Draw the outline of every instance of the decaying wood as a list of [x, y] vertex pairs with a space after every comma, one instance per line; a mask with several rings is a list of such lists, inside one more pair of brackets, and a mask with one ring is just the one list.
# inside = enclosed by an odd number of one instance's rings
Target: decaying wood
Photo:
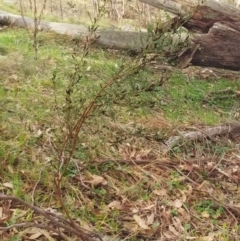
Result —
[[215, 1], [207, 0], [202, 2], [194, 0], [140, 0], [140, 1], [181, 16], [182, 18], [188, 14], [191, 14], [189, 20], [182, 25], [187, 28], [189, 32], [194, 33], [191, 39], [195, 46], [199, 44], [199, 48], [191, 57], [192, 52], [187, 53], [190, 58], [190, 62], [194, 65], [211, 67], [224, 68], [234, 70], [240, 70], [240, 16], [240, 9], [221, 3]]
[[[163, 9], [178, 16], [180, 22], [184, 22], [183, 26], [192, 34], [190, 39], [192, 44], [191, 48], [187, 48], [178, 56], [181, 67], [185, 67], [190, 64], [200, 66], [223, 68], [233, 70], [240, 70], [240, 9], [212, 0], [201, 1], [193, 0], [138, 0], [158, 8]], [[147, 33], [143, 32], [128, 32], [113, 30], [100, 30], [95, 33], [101, 37], [97, 39], [97, 43], [108, 48], [136, 50], [145, 47], [147, 43]], [[38, 28], [44, 31], [53, 31], [60, 34], [64, 34], [72, 36], [80, 36], [84, 38], [88, 32], [87, 28], [83, 26], [70, 24], [46, 22], [42, 21]], [[28, 17], [23, 21], [22, 16], [15, 15], [0, 11], [0, 25], [11, 25], [19, 27], [26, 27], [25, 21], [28, 27], [34, 27], [34, 21]], [[182, 40], [183, 42], [187, 35], [182, 35]]]
[[[233, 17], [239, 17], [239, 10], [233, 6], [227, 5], [226, 4], [211, 0], [204, 0], [198, 1], [200, 0], [139, 0], [139, 1], [150, 5], [157, 8], [162, 9], [168, 12], [172, 13], [176, 15], [185, 16], [190, 13], [196, 12], [196, 10], [200, 8], [206, 6], [204, 7], [210, 8], [219, 13], [226, 14]], [[205, 15], [206, 20], [210, 17], [212, 18], [217, 16], [215, 15], [211, 16]], [[218, 17], [220, 17], [219, 14]]]
[[230, 124], [217, 126], [205, 129], [206, 130], [200, 130], [188, 132], [180, 133], [179, 135], [170, 137], [165, 143], [165, 146], [162, 148], [165, 153], [169, 152], [172, 148], [181, 142], [181, 143], [189, 141], [201, 141], [207, 138], [211, 138], [218, 135], [234, 135], [235, 132], [239, 132], [240, 135], [240, 123], [233, 123], [235, 124]]

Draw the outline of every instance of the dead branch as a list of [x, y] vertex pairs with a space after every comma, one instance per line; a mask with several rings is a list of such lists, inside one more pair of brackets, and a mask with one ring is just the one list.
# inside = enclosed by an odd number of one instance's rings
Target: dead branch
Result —
[[203, 130], [188, 132], [181, 133], [177, 136], [173, 136], [168, 139], [165, 143], [165, 145], [163, 148], [164, 153], [165, 153], [169, 152], [172, 148], [180, 142], [183, 141], [183, 142], [192, 141], [200, 141], [204, 139], [213, 137], [219, 135], [224, 135], [232, 133], [235, 130], [240, 128], [240, 123], [238, 123], [234, 124], [222, 125], [213, 127]]
[[[17, 202], [43, 216], [52, 224], [56, 227], [58, 231], [54, 230], [55, 231], [62, 237], [66, 240], [68, 241], [70, 240], [67, 240], [65, 235], [59, 231], [59, 228], [61, 228], [66, 232], [76, 235], [80, 240], [87, 241], [102, 241], [101, 237], [95, 233], [91, 232], [88, 231], [80, 227], [75, 223], [71, 222], [59, 215], [52, 212], [46, 211], [38, 207], [28, 203], [23, 200], [16, 197], [3, 194], [0, 194], [0, 200], [9, 200]], [[46, 228], [45, 225], [43, 226], [39, 224], [35, 224], [35, 227]], [[6, 227], [0, 227], [0, 230], [6, 230]], [[32, 225], [35, 223], [28, 223], [28, 225]], [[50, 228], [48, 225], [48, 230], [50, 230]], [[17, 227], [16, 224], [15, 227]]]

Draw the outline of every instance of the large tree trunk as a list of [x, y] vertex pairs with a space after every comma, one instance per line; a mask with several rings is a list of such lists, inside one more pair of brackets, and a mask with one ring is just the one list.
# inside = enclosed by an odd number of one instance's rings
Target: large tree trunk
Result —
[[[192, 34], [191, 41], [194, 47], [188, 49], [180, 55], [181, 66], [184, 67], [189, 63], [194, 65], [223, 68], [235, 70], [240, 70], [240, 10], [231, 6], [208, 0], [198, 6], [196, 0], [138, 0], [140, 1], [165, 10], [177, 15], [181, 18], [188, 18], [183, 25]], [[97, 43], [101, 45], [112, 48], [121, 49], [133, 49], [135, 50], [143, 47], [146, 45], [147, 33], [131, 32], [126, 32], [110, 30], [100, 30], [97, 32], [100, 36]], [[73, 36], [85, 36], [88, 31], [86, 27], [77, 25], [55, 23], [41, 22], [40, 29], [43, 30], [50, 30], [61, 34], [65, 34]], [[29, 18], [22, 18], [22, 16], [15, 15], [0, 11], [0, 25], [12, 25], [20, 27], [34, 27], [34, 22]]]

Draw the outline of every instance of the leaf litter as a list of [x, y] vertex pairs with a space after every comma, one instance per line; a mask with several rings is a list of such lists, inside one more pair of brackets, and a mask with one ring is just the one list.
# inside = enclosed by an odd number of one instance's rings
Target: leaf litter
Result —
[[[240, 159], [238, 137], [230, 138], [223, 136], [217, 136], [205, 137], [201, 140], [184, 140], [174, 144], [169, 152], [163, 155], [161, 147], [165, 141], [183, 131], [187, 132], [190, 124], [177, 124], [169, 121], [159, 114], [158, 110], [143, 118], [134, 117], [132, 121], [123, 121], [120, 116], [114, 123], [106, 117], [101, 125], [105, 128], [102, 136], [91, 134], [89, 142], [83, 142], [79, 148], [86, 149], [96, 148], [96, 140], [102, 139], [102, 144], [94, 154], [88, 158], [80, 152], [75, 156], [63, 186], [63, 197], [75, 221], [83, 228], [90, 231], [96, 231], [113, 240], [151, 240], [155, 241], [180, 240], [240, 240]], [[9, 151], [9, 155], [2, 160], [1, 177], [1, 193], [15, 193], [29, 202], [34, 201], [37, 206], [48, 212], [56, 211], [56, 219], [62, 216], [63, 210], [61, 210], [54, 191], [53, 176], [55, 165], [50, 142], [52, 137], [47, 133], [50, 127], [44, 122], [34, 120], [32, 113], [20, 102], [18, 111], [24, 114], [19, 118], [18, 113], [9, 112], [17, 131], [22, 130], [22, 117], [27, 118], [26, 127], [22, 135], [14, 136], [14, 128], [8, 123], [10, 119], [4, 122], [0, 130], [5, 142], [1, 144], [1, 149]], [[45, 225], [54, 230], [55, 225], [39, 213], [30, 211], [27, 207], [15, 201], [0, 200], [0, 234], [1, 240], [11, 240], [18, 236], [19, 240], [59, 240], [61, 236], [53, 230], [37, 227], [27, 227], [28, 224]], [[15, 96], [19, 91], [29, 87], [25, 81], [20, 87], [19, 78], [13, 77], [13, 72], [11, 78], [5, 80], [6, 84], [14, 94], [14, 98], [9, 96], [7, 106], [11, 110], [17, 100]], [[45, 101], [49, 103], [48, 89], [40, 88], [39, 92]], [[44, 164], [47, 170], [43, 171], [39, 180], [39, 171]], [[52, 129], [57, 129], [59, 123], [57, 119]], [[59, 228], [63, 234], [71, 236], [67, 231]], [[38, 101], [37, 95], [30, 102]], [[202, 129], [201, 125], [196, 125], [195, 129]], [[17, 225], [11, 229], [5, 229], [12, 225]], [[18, 81], [17, 86], [11, 80]], [[35, 193], [31, 193], [36, 185]], [[98, 129], [93, 123], [93, 128]], [[26, 225], [16, 226], [25, 223]]]
[[[157, 141], [148, 141], [143, 137], [129, 136], [125, 143], [116, 146], [113, 150], [118, 153], [118, 158], [109, 155], [100, 160], [96, 160], [87, 164], [98, 167], [93, 173], [85, 171], [68, 179], [66, 186], [65, 198], [73, 193], [75, 197], [69, 199], [73, 207], [81, 210], [77, 216], [81, 225], [91, 227], [92, 232], [96, 226], [100, 226], [100, 232], [105, 233], [113, 237], [116, 236], [121, 239], [134, 236], [136, 240], [219, 240], [226, 236], [230, 240], [238, 240], [239, 234], [240, 207], [239, 172], [240, 160], [238, 150], [231, 144], [231, 150], [223, 155], [218, 155], [212, 152], [209, 146], [202, 146], [203, 150], [193, 156], [192, 153], [173, 153], [173, 155], [163, 156], [159, 155], [159, 145]], [[24, 222], [29, 219], [39, 223], [47, 221], [35, 213], [27, 217], [27, 210], [17, 203], [1, 202], [0, 216], [1, 226], [6, 226], [10, 219], [15, 223]], [[30, 228], [14, 228], [11, 232], [1, 231], [2, 240], [7, 240], [16, 235], [23, 240], [56, 240], [54, 232], [32, 227]], [[14, 183], [4, 182], [1, 187], [2, 193], [15, 188]], [[42, 182], [37, 189], [39, 194], [48, 191]], [[218, 232], [213, 232], [209, 230], [213, 222], [217, 223]], [[49, 208], [58, 207], [57, 203], [52, 202], [52, 206], [48, 207], [48, 202], [41, 202], [44, 206]], [[26, 178], [25, 187], [32, 188], [30, 179]], [[201, 147], [201, 143], [196, 143], [188, 149]], [[16, 210], [21, 210], [23, 215], [16, 214]], [[49, 156], [49, 150], [41, 150], [47, 152], [44, 156]], [[83, 210], [87, 211], [88, 215], [82, 215]], [[93, 220], [89, 222], [89, 215]]]

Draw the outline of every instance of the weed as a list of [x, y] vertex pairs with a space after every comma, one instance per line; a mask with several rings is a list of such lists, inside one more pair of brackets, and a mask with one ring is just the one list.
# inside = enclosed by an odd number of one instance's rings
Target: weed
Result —
[[11, 237], [10, 241], [21, 241], [21, 237], [18, 236], [20, 235], [13, 235], [15, 236]]
[[177, 209], [173, 209], [171, 212], [172, 216], [175, 216], [173, 217], [178, 216], [178, 212]]
[[196, 208], [197, 212], [202, 213], [204, 216], [206, 212], [206, 215], [208, 215], [212, 218], [217, 218], [222, 215], [223, 211], [223, 207], [219, 206], [221, 207], [216, 207], [216, 206], [212, 200], [205, 200], [196, 204]]
[[207, 81], [202, 81], [197, 79], [193, 82], [189, 83], [181, 75], [177, 75], [168, 82], [168, 88], [167, 90], [162, 98], [166, 103], [171, 102], [170, 107], [168, 104], [161, 107], [165, 110], [166, 115], [172, 120], [176, 120], [183, 122], [185, 121], [198, 122], [197, 119], [207, 124], [213, 124], [218, 123], [219, 119], [219, 114], [221, 114], [222, 118], [227, 120], [230, 116], [229, 115], [231, 110], [234, 106], [237, 101], [237, 98], [229, 98], [227, 102], [225, 101], [220, 101], [210, 104], [204, 104], [205, 97], [208, 95], [206, 94], [215, 91], [225, 89], [229, 87], [232, 89], [237, 89], [237, 82], [229, 82], [228, 80], [224, 79], [219, 80], [217, 84]]
[[174, 189], [180, 189], [180, 190], [184, 188], [185, 185], [182, 183], [182, 179], [178, 172], [172, 171], [171, 174], [171, 179], [172, 180], [168, 181], [167, 185], [168, 183], [168, 187], [170, 191], [174, 191]]

